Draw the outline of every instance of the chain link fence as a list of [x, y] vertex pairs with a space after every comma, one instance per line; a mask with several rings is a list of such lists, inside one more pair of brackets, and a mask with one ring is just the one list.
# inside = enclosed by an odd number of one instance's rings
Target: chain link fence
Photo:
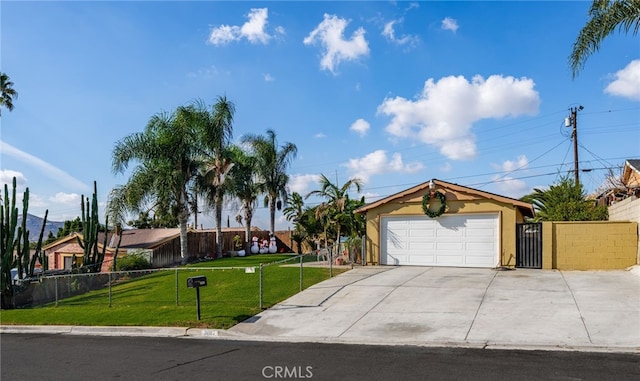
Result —
[[[47, 305], [57, 305], [62, 302], [66, 304], [83, 304], [89, 300], [103, 302], [109, 306], [117, 305], [125, 299], [129, 302], [134, 299], [137, 304], [164, 305], [190, 303], [194, 302], [194, 291], [187, 287], [187, 278], [203, 275], [208, 278], [207, 291], [213, 294], [218, 290], [228, 287], [239, 287], [238, 292], [231, 293], [237, 300], [225, 300], [226, 303], [233, 303], [254, 305], [262, 309], [279, 302], [283, 295], [292, 295], [319, 281], [318, 274], [308, 269], [321, 267], [326, 268], [332, 262], [322, 261], [319, 255], [298, 255], [280, 261], [245, 267], [203, 267], [197, 266], [97, 273], [44, 276], [19, 280], [14, 285], [14, 302], [16, 308], [26, 308]], [[292, 276], [291, 271], [297, 271], [297, 276]], [[331, 270], [328, 276], [334, 276]]]

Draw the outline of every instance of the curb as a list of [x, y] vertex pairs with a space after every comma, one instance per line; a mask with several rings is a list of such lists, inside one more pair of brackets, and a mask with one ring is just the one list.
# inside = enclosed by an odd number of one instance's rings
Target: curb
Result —
[[501, 350], [552, 351], [561, 351], [628, 354], [640, 354], [640, 347], [608, 346], [582, 346], [539, 344], [524, 344], [489, 342], [445, 341], [424, 342], [416, 341], [381, 341], [326, 337], [322, 338], [314, 337], [287, 337], [253, 336], [224, 330], [180, 327], [127, 327], [105, 326], [37, 326], [0, 325], [0, 334], [46, 334], [131, 337], [156, 337], [245, 341], [331, 344], [386, 346], [408, 346], [434, 348], [455, 348]]

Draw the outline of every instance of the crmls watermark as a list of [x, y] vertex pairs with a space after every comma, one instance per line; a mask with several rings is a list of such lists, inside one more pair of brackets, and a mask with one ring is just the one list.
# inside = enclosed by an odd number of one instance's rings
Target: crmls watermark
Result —
[[313, 370], [312, 366], [305, 366], [307, 367], [299, 366], [265, 366], [262, 370], [262, 376], [267, 379], [305, 379], [313, 377]]

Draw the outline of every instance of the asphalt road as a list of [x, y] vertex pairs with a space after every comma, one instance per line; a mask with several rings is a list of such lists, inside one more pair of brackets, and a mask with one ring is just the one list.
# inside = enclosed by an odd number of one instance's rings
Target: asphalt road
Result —
[[332, 344], [232, 341], [213, 339], [133, 337], [115, 337], [27, 334], [1, 334], [0, 339], [0, 377], [2, 381], [19, 380], [194, 380], [253, 380], [286, 379], [341, 380], [616, 380], [640, 380], [640, 355], [632, 354], [556, 351], [532, 351], [418, 347], [412, 346], [377, 346]]

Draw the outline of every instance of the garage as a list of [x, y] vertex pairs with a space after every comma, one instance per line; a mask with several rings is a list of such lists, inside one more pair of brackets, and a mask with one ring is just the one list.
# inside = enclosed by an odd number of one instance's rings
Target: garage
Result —
[[516, 235], [516, 223], [524, 222], [526, 217], [532, 217], [534, 212], [531, 204], [512, 198], [435, 179], [426, 182], [363, 206], [355, 212], [365, 215], [366, 222], [365, 253], [367, 264], [401, 266], [437, 266], [493, 268], [498, 267], [515, 267]]
[[382, 242], [380, 264], [387, 265], [412, 265], [466, 267], [497, 267], [499, 250], [498, 214], [461, 214], [459, 215], [445, 215], [437, 219], [432, 219], [426, 216], [384, 216], [381, 221]]

